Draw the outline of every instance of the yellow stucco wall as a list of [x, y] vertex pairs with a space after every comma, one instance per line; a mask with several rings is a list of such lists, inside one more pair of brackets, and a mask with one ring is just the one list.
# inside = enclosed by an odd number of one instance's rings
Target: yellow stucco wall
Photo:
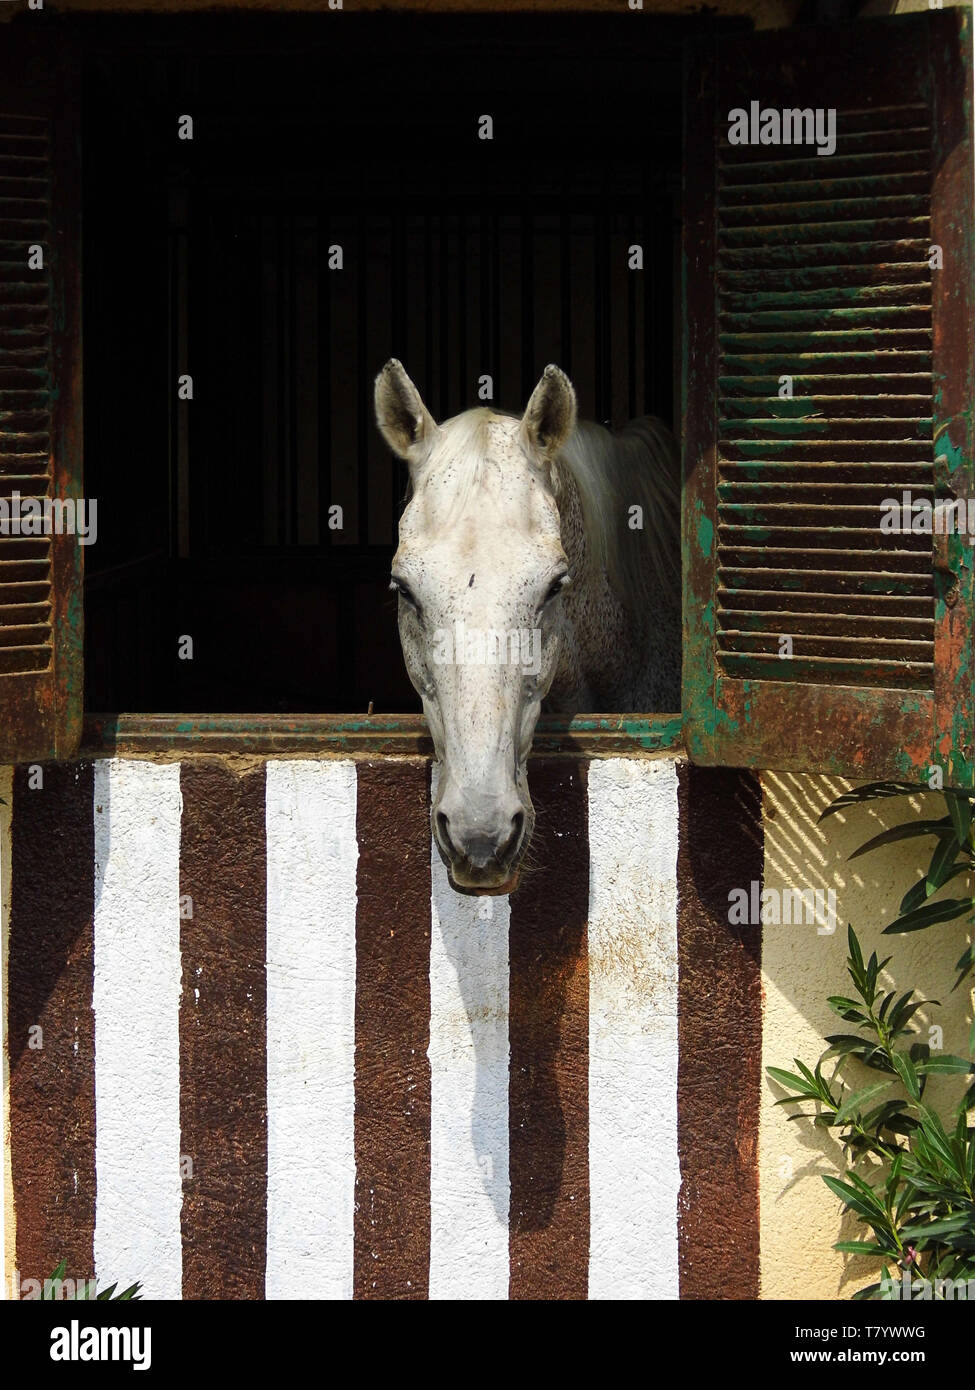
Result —
[[[829, 1011], [827, 995], [853, 992], [845, 968], [847, 922], [852, 922], [867, 955], [872, 950], [894, 957], [880, 980], [889, 988], [916, 988], [923, 998], [942, 1000], [942, 1007], [921, 1010], [915, 1017], [919, 1041], [927, 1041], [930, 1024], [943, 1026], [943, 1051], [966, 1055], [973, 994], [964, 985], [953, 993], [954, 964], [970, 939], [963, 923], [950, 923], [902, 936], [882, 936], [882, 928], [895, 917], [903, 893], [921, 874], [932, 840], [895, 844], [848, 863], [848, 854], [874, 834], [907, 818], [908, 808], [924, 807], [933, 817], [944, 814], [944, 801], [934, 793], [912, 800], [897, 798], [841, 812], [817, 826], [818, 812], [850, 784], [830, 778], [771, 772], [762, 774], [765, 833], [765, 883], [767, 888], [835, 888], [838, 924], [835, 934], [820, 934], [815, 926], [765, 926], [763, 933], [765, 1012], [762, 1063], [791, 1069], [794, 1056], [812, 1066], [823, 1050], [825, 1034], [855, 1030]], [[837, 1174], [843, 1152], [831, 1133], [787, 1120], [788, 1108], [773, 1105], [783, 1090], [763, 1079], [760, 1149], [762, 1296], [768, 1298], [849, 1298], [857, 1287], [873, 1281], [876, 1267], [862, 1258], [839, 1255], [830, 1248], [836, 1240], [867, 1238], [851, 1214], [841, 1221], [840, 1204], [821, 1180], [821, 1173]], [[932, 1077], [927, 1096], [938, 1109], [964, 1088], [958, 1078]], [[952, 896], [958, 885], [949, 883], [940, 896]], [[877, 1077], [861, 1070], [862, 1085]]]

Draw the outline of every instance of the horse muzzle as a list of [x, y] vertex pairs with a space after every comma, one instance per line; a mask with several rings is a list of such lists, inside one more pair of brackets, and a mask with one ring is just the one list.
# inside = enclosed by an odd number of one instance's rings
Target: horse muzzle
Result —
[[513, 891], [517, 884], [520, 863], [530, 837], [532, 816], [515, 794], [477, 812], [461, 797], [442, 799], [433, 814], [434, 839], [456, 890], [467, 894], [501, 894]]

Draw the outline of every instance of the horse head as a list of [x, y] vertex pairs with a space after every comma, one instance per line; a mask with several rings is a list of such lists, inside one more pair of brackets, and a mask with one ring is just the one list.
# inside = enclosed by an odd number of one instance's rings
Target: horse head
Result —
[[399, 525], [399, 543], [393, 559], [391, 587], [397, 592], [399, 633], [410, 679], [420, 695], [441, 771], [432, 817], [433, 837], [456, 890], [469, 893], [504, 893], [514, 889], [535, 821], [525, 768], [538, 716], [557, 669], [563, 628], [561, 596], [571, 577], [561, 537], [554, 462], [577, 422], [573, 385], [557, 367], [547, 366], [521, 419], [485, 409], [474, 409], [437, 425], [401, 364], [393, 358], [376, 378], [375, 399], [378, 425], [390, 449], [409, 464], [410, 496]]

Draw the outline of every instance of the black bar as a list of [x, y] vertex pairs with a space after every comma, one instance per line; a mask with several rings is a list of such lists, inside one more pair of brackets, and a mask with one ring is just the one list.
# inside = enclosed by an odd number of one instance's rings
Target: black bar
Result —
[[599, 234], [602, 246], [600, 261], [601, 289], [603, 306], [602, 317], [601, 357], [603, 409], [599, 417], [611, 426], [616, 422], [614, 418], [613, 337], [613, 232], [615, 228], [613, 185], [614, 181], [612, 166], [608, 163], [603, 166], [601, 174], [602, 199], [599, 214]]
[[[642, 240], [637, 233], [637, 219], [631, 211], [628, 218], [627, 279], [627, 379], [628, 392], [627, 403], [628, 419], [635, 419], [638, 413], [636, 401], [636, 328], [637, 274], [629, 266], [629, 247], [639, 242], [642, 246]], [[646, 272], [640, 272], [641, 277]]]
[[[368, 302], [368, 229], [365, 217], [360, 212], [357, 231], [357, 316], [356, 320], [357, 380], [364, 384], [368, 376], [367, 347], [368, 343], [366, 331]], [[357, 438], [356, 443], [359, 516], [358, 520], [357, 541], [362, 547], [369, 544], [369, 473], [366, 443], [368, 424], [368, 393], [360, 388], [357, 403]]]
[[434, 325], [433, 246], [432, 218], [428, 210], [423, 217], [424, 293], [422, 298], [424, 330], [424, 387], [430, 394], [433, 403], [431, 407], [436, 413], [436, 418], [440, 418], [441, 402], [435, 398], [436, 386], [434, 379]]
[[285, 351], [285, 315], [284, 272], [285, 251], [284, 220], [281, 214], [277, 212], [274, 225], [275, 243], [275, 336], [277, 348], [277, 378], [276, 385], [277, 407], [277, 431], [275, 464], [277, 473], [277, 514], [275, 520], [275, 544], [285, 543], [286, 474], [286, 441], [287, 433], [286, 410], [289, 397]]
[[501, 275], [501, 250], [500, 219], [498, 213], [494, 212], [491, 219], [492, 235], [492, 358], [494, 370], [495, 396], [496, 402], [500, 405], [504, 404], [502, 378], [504, 355], [501, 340], [501, 298], [502, 294]]
[[[185, 237], [187, 249], [186, 281], [183, 287], [187, 302], [187, 332], [186, 359], [178, 372], [192, 374], [198, 371], [195, 360], [197, 342], [202, 350], [205, 336], [201, 342], [199, 331], [201, 327], [206, 331], [205, 319], [207, 302], [208, 258], [212, 253], [205, 210], [200, 207], [201, 191], [196, 187], [191, 187], [187, 194]], [[210, 528], [208, 514], [208, 448], [195, 448], [195, 441], [206, 442], [203, 430], [194, 430], [194, 410], [184, 404], [181, 408], [186, 409], [188, 537], [188, 557], [210, 553]], [[197, 321], [201, 315], [204, 320], [202, 325]]]
[[458, 218], [458, 288], [459, 350], [458, 354], [460, 375], [459, 391], [461, 396], [457, 410], [466, 409], [470, 404], [470, 384], [468, 378], [468, 329], [470, 306], [467, 299], [466, 214], [461, 212]]
[[656, 360], [654, 334], [658, 239], [655, 209], [651, 201], [647, 169], [645, 164], [642, 173], [645, 241], [644, 248], [645, 267], [643, 279], [644, 339], [644, 411], [653, 415], [656, 405], [655, 372]]
[[330, 550], [332, 545], [332, 532], [328, 525], [329, 508], [331, 503], [332, 468], [331, 425], [332, 414], [331, 381], [332, 346], [331, 339], [331, 280], [328, 266], [330, 238], [330, 226], [327, 214], [322, 214], [318, 226], [317, 290], [318, 294], [318, 439], [319, 463], [319, 544]]
[[493, 391], [497, 392], [497, 382], [492, 355], [491, 332], [492, 313], [491, 300], [491, 269], [489, 249], [490, 234], [489, 229], [489, 215], [485, 210], [481, 215], [479, 229], [479, 269], [480, 273], [479, 300], [480, 350], [481, 364], [478, 376], [486, 372], [491, 375]]
[[181, 288], [178, 271], [181, 239], [186, 234], [170, 225], [167, 232], [169, 268], [168, 285], [169, 363], [170, 376], [168, 385], [169, 417], [169, 519], [168, 554], [171, 560], [179, 557], [179, 490], [178, 419], [180, 404], [178, 398], [177, 384], [180, 373], [178, 354], [179, 293]]
[[448, 292], [449, 268], [449, 240], [448, 219], [445, 211], [439, 213], [439, 282], [438, 286], [439, 304], [439, 342], [440, 352], [439, 375], [439, 409], [438, 418], [443, 419], [449, 415], [449, 377], [448, 324], [449, 301]]
[[293, 212], [288, 219], [288, 279], [287, 312], [288, 340], [288, 409], [287, 413], [288, 435], [288, 503], [285, 519], [285, 540], [288, 545], [297, 545], [298, 451], [297, 350], [297, 220]]
[[562, 203], [559, 214], [560, 236], [560, 272], [561, 360], [559, 364], [564, 372], [571, 377], [572, 371], [572, 296], [571, 273], [572, 249], [571, 231], [572, 227], [572, 215], [567, 184], [564, 177]]
[[[391, 221], [390, 231], [393, 243], [390, 259], [392, 278], [392, 308], [393, 320], [392, 355], [403, 361], [408, 372], [413, 364], [407, 362], [408, 349], [409, 299], [409, 231], [405, 214], [399, 211]], [[395, 545], [398, 532], [398, 525], [403, 486], [403, 465], [395, 456], [391, 456], [391, 542]], [[428, 378], [423, 381], [421, 394], [428, 390]]]
[[522, 405], [526, 404], [536, 380], [534, 317], [534, 259], [533, 214], [527, 207], [523, 213], [521, 245], [522, 297]]
[[594, 307], [593, 363], [595, 414], [597, 422], [603, 423], [606, 415], [606, 400], [604, 388], [603, 361], [603, 341], [605, 308], [604, 301], [602, 267], [605, 255], [602, 228], [602, 213], [597, 210], [594, 215], [593, 232], [593, 285]]

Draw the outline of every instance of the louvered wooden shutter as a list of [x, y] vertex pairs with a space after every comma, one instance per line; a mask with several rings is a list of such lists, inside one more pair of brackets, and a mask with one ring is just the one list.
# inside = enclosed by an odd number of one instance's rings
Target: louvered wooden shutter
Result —
[[[913, 501], [973, 497], [972, 418], [975, 373], [971, 111], [971, 13], [957, 10], [822, 29], [799, 29], [700, 46], [688, 63], [685, 137], [684, 510], [685, 603], [684, 720], [688, 752], [697, 762], [914, 778], [939, 763], [955, 786], [973, 782], [973, 572], [975, 553], [964, 535], [882, 534], [881, 503], [909, 491]], [[814, 145], [729, 144], [729, 112], [755, 102], [763, 109], [836, 108], [836, 152], [819, 156]], [[941, 246], [943, 269], [931, 269], [931, 246]]]
[[[80, 255], [79, 117], [77, 67], [55, 31], [31, 12], [0, 28], [0, 498], [76, 498], [81, 496]], [[0, 763], [68, 757], [77, 750], [82, 714], [82, 550], [73, 534], [26, 536], [0, 533]], [[30, 269], [32, 247], [43, 251], [43, 269]]]

